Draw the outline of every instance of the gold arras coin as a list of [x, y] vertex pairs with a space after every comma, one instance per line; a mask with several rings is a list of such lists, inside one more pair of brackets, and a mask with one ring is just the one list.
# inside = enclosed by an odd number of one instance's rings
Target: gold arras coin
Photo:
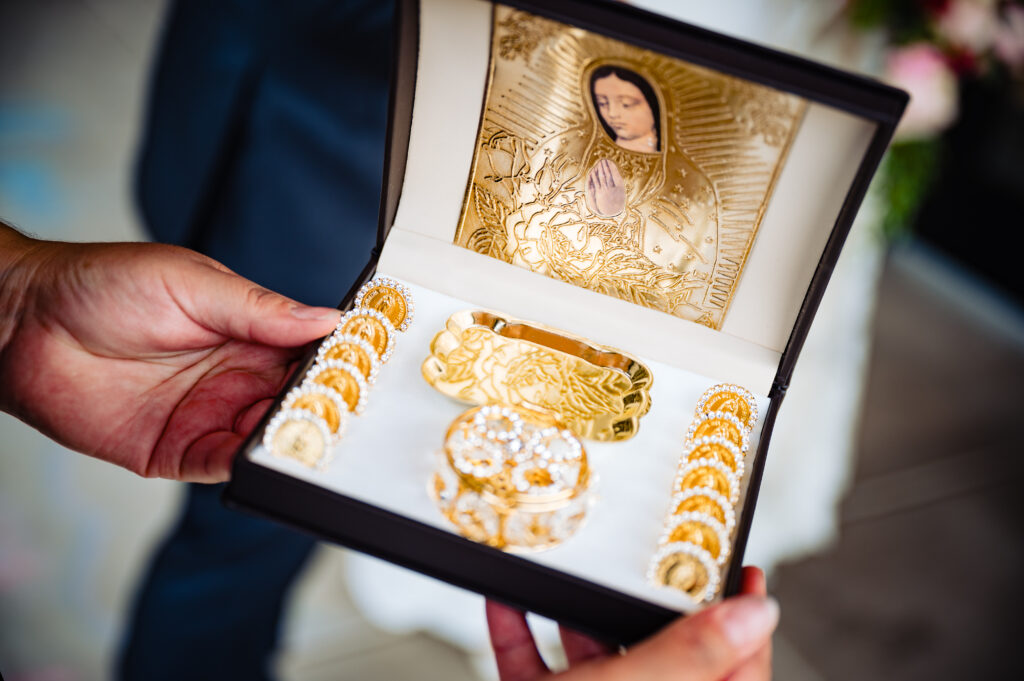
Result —
[[310, 412], [322, 418], [327, 424], [329, 429], [332, 433], [336, 433], [340, 427], [342, 415], [338, 410], [336, 405], [327, 397], [323, 395], [314, 393], [308, 393], [298, 397], [288, 405], [289, 408], [302, 409]]
[[334, 390], [340, 394], [347, 404], [350, 411], [354, 411], [359, 399], [360, 393], [358, 385], [350, 373], [337, 369], [329, 369], [320, 373], [315, 380], [318, 383]]
[[746, 429], [751, 429], [757, 421], [757, 406], [753, 394], [739, 386], [731, 384], [720, 384], [708, 389], [702, 396], [697, 406], [696, 411], [698, 415], [704, 412], [719, 412], [728, 413], [736, 416]]
[[691, 556], [680, 554], [675, 554], [662, 561], [660, 568], [661, 581], [666, 585], [695, 596], [702, 593], [706, 588], [708, 581], [707, 572], [700, 562]]
[[331, 435], [326, 422], [318, 416], [303, 410], [287, 409], [280, 412], [273, 417], [264, 434], [264, 444], [270, 452], [277, 456], [289, 458], [307, 466], [316, 467], [326, 462], [327, 446]]
[[662, 538], [662, 543], [679, 542], [688, 543], [703, 548], [718, 563], [724, 562], [728, 549], [728, 535], [724, 526], [712, 517], [701, 513], [686, 512], [670, 518]]
[[732, 443], [742, 452], [746, 452], [748, 448], [748, 437], [745, 429], [737, 418], [733, 415], [720, 412], [709, 412], [701, 415], [697, 421], [692, 425], [688, 433], [688, 439], [696, 441], [705, 438], [719, 437]]
[[699, 601], [705, 599], [709, 594], [712, 583], [713, 568], [708, 561], [702, 561], [696, 554], [681, 550], [675, 550], [667, 553], [659, 558], [654, 568], [652, 578], [656, 583], [674, 588], [689, 595], [695, 600]]
[[368, 386], [357, 368], [349, 363], [332, 360], [323, 360], [315, 365], [307, 375], [306, 384], [320, 385], [335, 391], [344, 401], [349, 410], [357, 414], [361, 414], [365, 407]]
[[342, 316], [337, 329], [338, 335], [352, 335], [369, 343], [375, 350], [381, 362], [385, 362], [389, 359], [394, 346], [395, 328], [383, 314], [377, 311], [364, 308], [356, 308]]
[[314, 466], [323, 456], [326, 444], [323, 440], [317, 428], [308, 421], [288, 421], [279, 428], [274, 436], [272, 450], [279, 455], [294, 459], [308, 466]]
[[388, 333], [385, 327], [380, 321], [368, 316], [358, 316], [350, 320], [341, 329], [344, 333], [353, 335], [366, 341], [371, 344], [379, 355], [386, 351], [388, 343]]
[[727, 499], [732, 504], [738, 500], [739, 492], [739, 481], [733, 472], [726, 466], [717, 460], [707, 459], [698, 459], [685, 464], [680, 470], [676, 482], [676, 489], [682, 491], [687, 489], [703, 487], [712, 489]]
[[671, 514], [676, 515], [684, 513], [704, 513], [714, 518], [728, 530], [735, 525], [735, 513], [725, 497], [709, 488], [694, 488], [676, 494], [673, 500], [675, 504]]
[[408, 316], [408, 309], [405, 298], [396, 290], [387, 286], [375, 286], [369, 290], [363, 298], [362, 305], [371, 309], [375, 309], [385, 315], [396, 329], [401, 329]]
[[380, 363], [376, 350], [371, 344], [361, 338], [350, 335], [335, 335], [326, 340], [318, 352], [318, 359], [346, 362], [356, 367], [368, 382], [374, 382], [379, 369]]
[[303, 410], [322, 418], [337, 440], [343, 435], [346, 426], [348, 409], [347, 405], [338, 393], [323, 385], [308, 382], [299, 387], [293, 388], [285, 397], [282, 404], [282, 409]]
[[741, 452], [731, 441], [716, 436], [701, 439], [688, 445], [683, 454], [683, 461], [689, 461], [703, 458], [718, 460], [735, 472], [738, 476], [742, 476], [744, 466], [744, 462]]
[[414, 312], [412, 299], [410, 290], [404, 285], [392, 279], [385, 277], [378, 277], [363, 286], [358, 293], [354, 303], [354, 307], [362, 307], [378, 311], [386, 317], [397, 331], [405, 331], [411, 322]]
[[365, 378], [369, 379], [372, 366], [370, 359], [367, 353], [357, 346], [345, 343], [341, 343], [332, 346], [329, 350], [324, 353], [325, 358], [349, 363], [356, 367]]
[[706, 550], [714, 557], [718, 556], [721, 548], [714, 533], [709, 531], [707, 527], [700, 523], [695, 522], [681, 523], [673, 529], [669, 537], [669, 541], [675, 541], [691, 543], [695, 545], [700, 546]]

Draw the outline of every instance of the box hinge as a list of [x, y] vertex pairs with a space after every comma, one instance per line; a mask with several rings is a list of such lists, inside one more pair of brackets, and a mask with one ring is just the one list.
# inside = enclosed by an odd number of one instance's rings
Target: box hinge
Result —
[[775, 399], [783, 397], [788, 389], [789, 383], [781, 380], [777, 378], [772, 385], [768, 396], [771, 399]]

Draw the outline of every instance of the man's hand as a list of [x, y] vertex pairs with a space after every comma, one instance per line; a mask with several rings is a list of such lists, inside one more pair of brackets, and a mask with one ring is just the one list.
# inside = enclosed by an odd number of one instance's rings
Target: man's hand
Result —
[[623, 655], [615, 655], [608, 647], [577, 633], [562, 628], [561, 635], [570, 670], [553, 676], [541, 659], [529, 630], [523, 613], [493, 602], [487, 604], [488, 623], [501, 681], [532, 681], [546, 679], [566, 681], [766, 681], [771, 678], [771, 634], [778, 622], [778, 606], [766, 596], [764, 575], [758, 568], [746, 567], [743, 574], [743, 594], [673, 623], [648, 640], [635, 646]]
[[331, 332], [339, 317], [338, 310], [306, 307], [245, 280], [211, 259], [183, 248], [154, 244], [68, 244], [30, 240], [0, 224], [0, 407], [70, 448], [119, 465], [144, 476], [208, 482], [227, 480], [233, 454], [269, 406], [304, 344]]

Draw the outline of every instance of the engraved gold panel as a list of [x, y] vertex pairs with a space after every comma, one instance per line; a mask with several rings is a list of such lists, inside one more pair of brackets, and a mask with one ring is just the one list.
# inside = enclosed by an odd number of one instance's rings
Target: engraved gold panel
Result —
[[803, 99], [580, 29], [499, 5], [495, 6], [489, 80], [469, 184], [454, 243], [541, 274], [718, 329], [722, 323], [785, 157], [806, 106]]
[[502, 403], [554, 414], [579, 437], [603, 441], [620, 441], [632, 437], [637, 431], [640, 419], [650, 408], [649, 389], [653, 379], [647, 367], [624, 353], [532, 323], [506, 318], [492, 312], [468, 310], [451, 315], [445, 329], [433, 338], [429, 356], [422, 365], [422, 373], [427, 382], [445, 395], [470, 404]]

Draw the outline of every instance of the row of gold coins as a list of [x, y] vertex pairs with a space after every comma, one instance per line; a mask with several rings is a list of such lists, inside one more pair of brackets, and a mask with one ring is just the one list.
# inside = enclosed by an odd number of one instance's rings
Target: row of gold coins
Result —
[[739, 499], [750, 432], [757, 420], [756, 400], [748, 390], [732, 384], [720, 384], [707, 389], [698, 402], [673, 486], [673, 498], [657, 551], [651, 561], [648, 578], [656, 585], [673, 587], [686, 593], [696, 601], [711, 600], [718, 592], [721, 580], [721, 569], [729, 556], [732, 534], [736, 524], [735, 505]]
[[353, 308], [342, 317], [334, 333], [325, 339], [318, 350], [316, 359], [300, 386], [292, 389], [283, 400], [280, 411], [272, 418], [264, 434], [264, 446], [274, 454], [316, 468], [323, 468], [328, 463], [331, 444], [340, 440], [346, 429], [348, 415], [364, 413], [369, 389], [376, 381], [379, 368], [389, 360], [394, 349], [397, 332], [407, 330], [415, 311], [408, 287], [389, 278], [378, 277], [365, 284], [358, 293]]

